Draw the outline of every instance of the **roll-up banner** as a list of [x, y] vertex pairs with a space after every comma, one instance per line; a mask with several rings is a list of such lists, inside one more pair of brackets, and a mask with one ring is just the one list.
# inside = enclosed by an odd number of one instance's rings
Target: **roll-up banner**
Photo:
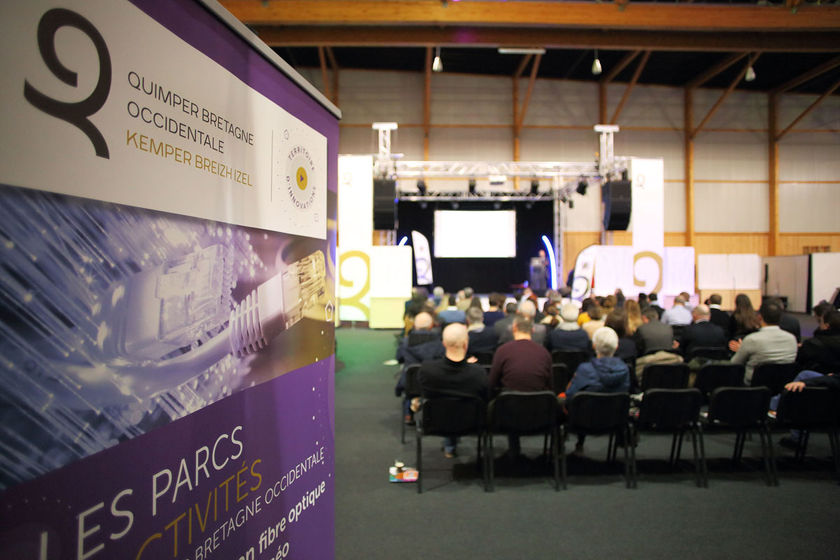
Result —
[[338, 128], [336, 111], [214, 2], [189, 0], [35, 0], [0, 4], [0, 57], [4, 77], [0, 85], [0, 433], [0, 558], [43, 559], [150, 558], [332, 558], [334, 554], [334, 391], [335, 234]]

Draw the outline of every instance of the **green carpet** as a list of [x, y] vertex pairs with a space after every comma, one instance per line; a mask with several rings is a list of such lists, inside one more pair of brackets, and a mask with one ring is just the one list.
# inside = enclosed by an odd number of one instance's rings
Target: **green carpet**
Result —
[[[497, 472], [495, 493], [485, 493], [474, 466], [475, 440], [462, 441], [457, 460], [444, 460], [437, 438], [424, 439], [424, 493], [417, 496], [414, 484], [389, 484], [387, 469], [396, 459], [415, 465], [415, 439], [411, 430], [405, 444], [399, 443], [400, 404], [393, 391], [398, 368], [382, 364], [394, 356], [394, 332], [342, 328], [337, 330], [336, 418], [336, 559], [452, 558], [545, 559], [704, 558], [783, 558], [832, 559], [840, 557], [840, 536], [836, 524], [840, 491], [828, 460], [828, 441], [822, 433], [813, 435], [809, 453], [817, 457], [798, 465], [778, 445], [780, 487], [766, 487], [761, 476], [758, 438], [746, 442], [744, 467], [729, 465], [734, 436], [712, 434], [705, 439], [710, 472], [709, 489], [696, 488], [689, 462], [673, 473], [665, 463], [671, 438], [644, 435], [638, 448], [639, 478], [637, 490], [625, 489], [620, 465], [605, 465], [606, 438], [587, 438], [586, 458], [569, 460], [568, 491], [554, 492], [547, 471], [534, 461], [513, 472]], [[534, 458], [541, 450], [542, 438], [523, 438], [523, 451]], [[496, 438], [497, 456], [507, 447], [504, 438]], [[684, 458], [690, 457], [690, 446], [684, 449]]]

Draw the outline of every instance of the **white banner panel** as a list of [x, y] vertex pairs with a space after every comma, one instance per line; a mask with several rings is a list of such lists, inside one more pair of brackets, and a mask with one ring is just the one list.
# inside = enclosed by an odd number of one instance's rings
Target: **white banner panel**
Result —
[[341, 246], [352, 247], [364, 247], [371, 244], [373, 235], [373, 156], [357, 156], [343, 155], [339, 157], [338, 168], [339, 178], [338, 201], [338, 241]]
[[664, 257], [663, 280], [661, 294], [675, 295], [684, 291], [690, 294], [695, 294], [695, 251], [693, 247], [666, 247], [664, 250]]
[[703, 254], [698, 256], [698, 288], [702, 290], [759, 290], [761, 286], [761, 260], [758, 254]]
[[815, 253], [811, 255], [812, 302], [811, 303], [812, 307], [818, 303], [823, 299], [830, 300], [836, 289], [840, 288], [840, 253]]
[[433, 284], [433, 278], [431, 254], [428, 239], [420, 231], [412, 230], [412, 242], [418, 286], [425, 286]]
[[595, 283], [593, 291], [594, 295], [605, 296], [614, 293], [617, 288], [621, 288], [624, 294], [632, 292], [633, 288], [633, 248], [626, 246], [599, 246], [596, 253], [595, 266]]
[[793, 312], [807, 313], [807, 295], [809, 284], [809, 255], [792, 255], [788, 256], [762, 257], [762, 273], [763, 295], [772, 296], [783, 296], [787, 298], [787, 310]]
[[370, 312], [371, 265], [370, 246], [359, 249], [349, 249], [339, 248], [338, 253], [338, 275], [339, 321], [369, 321]]
[[407, 301], [411, 296], [412, 278], [412, 248], [407, 246], [374, 246], [369, 249], [371, 258], [371, 297], [402, 298]]
[[251, 88], [128, 3], [105, 0], [88, 0], [78, 3], [80, 13], [51, 8], [53, 1], [3, 2], [0, 6], [0, 63], [5, 72], [0, 89], [0, 182], [9, 184], [322, 239], [326, 239], [326, 138]]
[[661, 255], [664, 242], [664, 164], [662, 159], [648, 159], [632, 158], [630, 166], [630, 175], [632, 182], [631, 192], [632, 196], [632, 212], [630, 226], [633, 237], [632, 244], [636, 252], [645, 251], [651, 251]]

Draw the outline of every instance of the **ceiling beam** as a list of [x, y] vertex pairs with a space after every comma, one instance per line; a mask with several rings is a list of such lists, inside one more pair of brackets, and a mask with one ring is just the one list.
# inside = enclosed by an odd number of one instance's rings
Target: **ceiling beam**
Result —
[[775, 138], [777, 142], [782, 139], [787, 133], [807, 115], [821, 103], [830, 95], [840, 87], [840, 80], [838, 80], [798, 116], [782, 131], [777, 134]]
[[516, 125], [517, 129], [521, 129], [527, 112], [529, 103], [531, 98], [542, 56], [541, 54], [537, 54], [534, 59], [532, 66], [525, 98], [522, 106], [517, 116], [517, 121]]
[[783, 93], [799, 86], [831, 70], [840, 65], [840, 56], [838, 56], [808, 71], [778, 87], [772, 92], [778, 94]]
[[693, 89], [701, 86], [708, 81], [727, 69], [734, 64], [749, 54], [747, 53], [735, 53], [722, 60], [718, 63], [690, 81], [686, 86], [690, 89]]
[[631, 52], [624, 56], [621, 61], [607, 72], [601, 80], [602, 83], [608, 83], [612, 82], [625, 67], [637, 56], [643, 51], [638, 51]]
[[[822, 32], [790, 31], [774, 33], [745, 32], [614, 31], [550, 28], [532, 28], [527, 30], [528, 43], [550, 49], [591, 48], [630, 50], [709, 52], [749, 51], [754, 52], [840, 52], [840, 32]], [[388, 26], [377, 27], [363, 26], [274, 26], [252, 25], [252, 30], [271, 47], [329, 45], [337, 47], [368, 46], [422, 47], [433, 45], [448, 47], [484, 47], [489, 48], [522, 46], [523, 30], [503, 27], [424, 27]]]
[[609, 3], [581, 2], [509, 2], [479, 1], [442, 3], [438, 0], [394, 0], [386, 2], [367, 0], [289, 0], [264, 2], [260, 0], [222, 0], [222, 5], [245, 24], [358, 25], [436, 25], [506, 25], [519, 27], [520, 34], [523, 26], [556, 26], [598, 29], [695, 30], [720, 31], [726, 30], [781, 31], [793, 28], [803, 30], [840, 30], [840, 7], [831, 5], [799, 6], [795, 14], [785, 6], [636, 3], [620, 9]]
[[613, 114], [610, 124], [616, 124], [617, 120], [621, 113], [626, 102], [629, 97], [650, 57], [651, 51], [645, 51], [638, 64], [630, 82], [626, 87], [623, 95]]
[[521, 76], [534, 54], [529, 54], [525, 56], [520, 62], [514, 75], [514, 78], [517, 79]]
[[693, 138], [699, 133], [717, 111], [723, 103], [731, 94], [737, 85], [744, 77], [748, 68], [754, 64], [760, 55], [759, 52], [749, 56], [748, 62], [739, 73], [729, 86], [723, 93], [716, 103], [712, 107], [701, 122], [695, 127], [690, 136]]

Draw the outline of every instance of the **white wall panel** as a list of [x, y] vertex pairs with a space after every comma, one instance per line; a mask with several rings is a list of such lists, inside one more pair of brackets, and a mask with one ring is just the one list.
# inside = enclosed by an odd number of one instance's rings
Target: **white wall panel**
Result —
[[[368, 124], [381, 121], [395, 121], [399, 123], [423, 123], [423, 102], [424, 82], [423, 75], [419, 73], [375, 71], [341, 71], [339, 85], [339, 100], [342, 111], [342, 123], [361, 123]], [[320, 71], [315, 84], [321, 84]]]
[[[524, 123], [528, 125], [544, 125], [585, 126], [589, 128], [598, 121], [598, 88], [596, 84], [555, 80], [538, 80], [535, 84]], [[519, 85], [519, 103], [521, 108], [527, 92], [528, 79], [521, 79]], [[510, 83], [510, 79], [505, 80]]]
[[766, 135], [754, 133], [701, 132], [696, 139], [694, 155], [695, 167], [695, 180], [768, 181], [767, 148]]
[[831, 184], [811, 183], [781, 183], [779, 190], [779, 209], [780, 231], [785, 232], [824, 232], [837, 231], [840, 220], [840, 183]]
[[[767, 130], [767, 95], [742, 92], [734, 92], [723, 103], [704, 127], [704, 129], [714, 128], [731, 129], [752, 129]], [[699, 125], [709, 111], [720, 98], [724, 91], [715, 89], [711, 90], [699, 89], [694, 92], [694, 126]], [[681, 94], [680, 89], [675, 91]]]
[[598, 138], [595, 132], [591, 130], [545, 129], [533, 129], [523, 129], [521, 134], [520, 155], [520, 161], [587, 162], [594, 163], [598, 147]]
[[791, 132], [782, 139], [779, 146], [780, 173], [780, 181], [840, 181], [840, 133], [799, 133]]
[[[682, 90], [655, 86], [635, 86], [631, 92], [619, 116], [618, 121], [619, 126], [652, 127], [673, 127], [682, 128], [684, 119]], [[627, 88], [626, 84], [612, 84], [608, 87], [607, 118], [611, 119]], [[596, 94], [595, 105], [598, 102]]]
[[[512, 122], [512, 82], [509, 78], [463, 75], [452, 75], [443, 73], [432, 76], [431, 120], [432, 124], [447, 123], [472, 124], [508, 124]], [[420, 86], [421, 102], [420, 106], [422, 111], [422, 80]], [[419, 121], [414, 122], [422, 122], [422, 112]]]
[[767, 185], [762, 183], [707, 183], [697, 182], [695, 186], [695, 232], [757, 232], [768, 231], [769, 223], [769, 198]]
[[[818, 108], [806, 115], [796, 126], [793, 130], [800, 129], [832, 129], [837, 130], [840, 126], [840, 98], [834, 95], [822, 101]], [[778, 112], [779, 129], [784, 129], [819, 97], [818, 95], [786, 94], [779, 99]]]
[[512, 130], [505, 128], [432, 128], [430, 135], [430, 160], [451, 160], [508, 161], [512, 159]]

